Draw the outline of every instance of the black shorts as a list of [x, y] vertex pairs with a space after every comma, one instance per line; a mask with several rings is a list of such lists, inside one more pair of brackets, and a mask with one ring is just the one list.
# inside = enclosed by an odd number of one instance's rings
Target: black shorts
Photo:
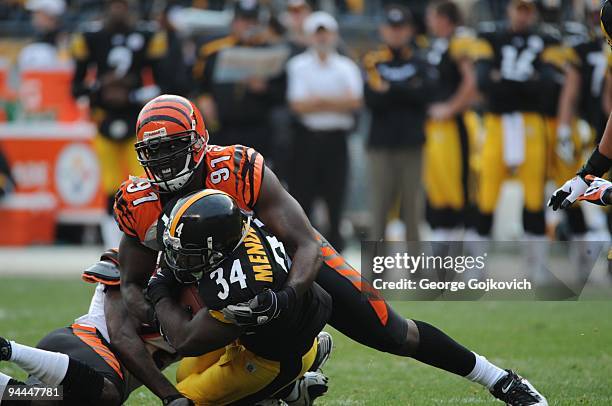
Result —
[[92, 327], [73, 324], [72, 326], [58, 329], [48, 334], [38, 343], [37, 347], [44, 350], [62, 353], [87, 365], [113, 383], [122, 399], [125, 399], [127, 395], [126, 384], [124, 377], [124, 369], [113, 352], [109, 349], [109, 345], [99, 332]]

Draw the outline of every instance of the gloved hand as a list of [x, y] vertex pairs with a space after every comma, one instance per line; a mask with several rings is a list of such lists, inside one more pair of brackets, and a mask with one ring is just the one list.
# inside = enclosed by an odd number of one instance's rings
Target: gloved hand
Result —
[[610, 204], [610, 195], [612, 183], [602, 178], [596, 177], [592, 175], [587, 175], [585, 180], [589, 183], [589, 187], [584, 194], [578, 197], [578, 200], [585, 201], [601, 206], [605, 206]]
[[585, 180], [579, 175], [565, 182], [563, 186], [557, 189], [550, 198], [548, 202], [548, 206], [553, 208], [553, 210], [561, 209], [565, 209], [577, 200], [579, 196], [583, 195], [585, 193], [589, 186]]
[[222, 310], [224, 317], [228, 320], [239, 326], [248, 327], [258, 326], [266, 324], [278, 317], [283, 313], [293, 308], [296, 298], [295, 290], [288, 286], [278, 291], [267, 289], [263, 291], [250, 301], [228, 306]]

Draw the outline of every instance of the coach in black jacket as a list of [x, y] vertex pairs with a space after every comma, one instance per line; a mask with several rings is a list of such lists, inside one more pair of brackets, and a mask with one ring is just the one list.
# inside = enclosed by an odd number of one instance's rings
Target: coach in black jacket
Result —
[[364, 59], [367, 78], [365, 89], [365, 101], [372, 114], [372, 118], [368, 144], [370, 171], [372, 178], [372, 224], [370, 238], [374, 240], [383, 239], [389, 211], [400, 195], [402, 219], [406, 226], [406, 240], [419, 241], [418, 226], [420, 219], [416, 204], [421, 177], [422, 148], [425, 138], [424, 127], [427, 104], [433, 83], [426, 61], [412, 44], [414, 30], [412, 17], [408, 9], [398, 5], [391, 5], [385, 9], [385, 21], [380, 28], [380, 34], [384, 43], [380, 49], [367, 54]]

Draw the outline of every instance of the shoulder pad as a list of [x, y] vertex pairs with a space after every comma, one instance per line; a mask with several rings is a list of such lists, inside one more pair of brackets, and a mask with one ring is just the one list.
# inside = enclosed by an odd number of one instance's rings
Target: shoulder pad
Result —
[[86, 282], [91, 283], [99, 283], [112, 286], [120, 284], [120, 274], [118, 266], [115, 263], [102, 260], [91, 266], [84, 271], [81, 278]]
[[252, 148], [241, 145], [223, 146], [209, 145], [205, 154], [206, 175], [205, 187], [223, 191], [234, 197], [241, 209], [251, 211], [257, 202], [264, 174], [264, 157]]
[[115, 200], [113, 209], [115, 219], [120, 229], [126, 234], [132, 237], [137, 238], [144, 244], [148, 246], [149, 238], [155, 240], [156, 228], [157, 220], [161, 212], [161, 205], [159, 192], [155, 186], [151, 184], [148, 180], [134, 177], [130, 177], [130, 179], [122, 184], [115, 196]]

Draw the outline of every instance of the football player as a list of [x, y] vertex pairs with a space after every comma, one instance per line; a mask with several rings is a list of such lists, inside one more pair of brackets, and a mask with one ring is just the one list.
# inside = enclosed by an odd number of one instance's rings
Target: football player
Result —
[[[575, 202], [578, 198], [583, 196], [589, 187], [589, 180], [586, 175], [592, 175], [595, 177], [602, 177], [612, 166], [612, 120], [608, 119], [601, 140], [587, 161], [578, 172], [576, 176], [566, 182], [558, 189], [553, 194], [549, 200], [548, 205], [555, 210], [560, 208], [565, 209]], [[601, 29], [609, 45], [612, 47], [612, 4], [610, 0], [606, 0], [603, 5], [600, 14], [600, 23]], [[587, 198], [583, 198], [579, 200], [592, 201]]]
[[427, 195], [427, 219], [432, 229], [432, 239], [443, 241], [458, 239], [457, 230], [463, 226], [464, 213], [467, 197], [468, 151], [469, 140], [463, 114], [476, 99], [476, 81], [472, 62], [469, 56], [469, 48], [474, 39], [466, 31], [458, 28], [461, 22], [459, 7], [453, 1], [439, 1], [430, 5], [427, 10], [427, 22], [428, 28], [433, 37], [428, 48], [428, 62], [436, 68], [438, 79], [433, 103], [428, 110], [429, 119], [426, 124], [426, 131], [424, 183]]
[[[507, 5], [508, 23], [501, 27], [495, 27], [480, 34], [478, 43], [474, 48], [478, 87], [485, 99], [485, 111], [483, 119], [485, 136], [481, 154], [481, 170], [479, 177], [477, 204], [479, 213], [476, 228], [481, 238], [488, 238], [491, 232], [494, 214], [502, 183], [513, 175], [521, 181], [524, 191], [523, 224], [527, 240], [545, 241], [544, 188], [546, 177], [546, 124], [542, 114], [542, 108], [554, 92], [558, 71], [555, 65], [563, 52], [557, 39], [536, 30], [537, 14], [536, 3], [532, 0], [513, 0]], [[540, 244], [530, 244], [526, 253], [529, 268], [537, 281], [545, 281], [545, 251]]]
[[[83, 272], [82, 279], [97, 285], [87, 314], [77, 319], [71, 326], [58, 329], [45, 336], [35, 349], [0, 337], [0, 360], [13, 362], [30, 374], [27, 385], [36, 385], [63, 386], [64, 405], [121, 405], [132, 391], [143, 383], [167, 405], [182, 406], [193, 404], [176, 390], [160, 370], [178, 358], [176, 351], [166, 343], [157, 330], [145, 325], [136, 325], [129, 316], [122, 302], [119, 287], [118, 254], [116, 250], [107, 250], [98, 262]], [[26, 385], [0, 373], [0, 400], [6, 385]], [[27, 405], [25, 401], [18, 400], [15, 405]], [[6, 399], [0, 403], [9, 405], [13, 402]]]
[[[74, 35], [71, 47], [76, 64], [72, 87], [74, 97], [89, 96], [92, 119], [98, 127], [98, 133], [94, 142], [101, 168], [103, 187], [109, 198], [108, 203], [109, 214], [112, 213], [113, 196], [118, 187], [127, 175], [140, 170], [132, 150], [134, 139], [133, 127], [140, 108], [149, 100], [159, 94], [159, 87], [155, 85], [146, 85], [143, 81], [143, 74], [146, 69], [151, 68], [156, 83], [160, 84], [164, 79], [158, 75], [157, 62], [166, 54], [167, 44], [164, 32], [155, 32], [148, 27], [135, 25], [130, 14], [129, 2], [125, 0], [112, 0], [107, 2], [105, 18], [102, 24], [92, 23], [86, 31]], [[103, 241], [107, 247], [118, 247], [120, 234], [113, 219], [110, 217], [101, 223]], [[89, 85], [87, 75], [90, 68], [95, 68], [96, 74], [95, 82]]]
[[438, 329], [425, 322], [406, 319], [395, 312], [367, 281], [353, 268], [313, 228], [300, 206], [284, 189], [273, 172], [265, 166], [263, 157], [254, 150], [240, 145], [226, 146], [208, 145], [208, 134], [201, 115], [192, 102], [179, 96], [162, 95], [148, 103], [140, 113], [137, 125], [138, 142], [134, 146], [148, 179], [131, 178], [122, 185], [116, 196], [115, 213], [119, 225], [124, 234], [120, 245], [121, 289], [126, 306], [135, 317], [145, 321], [151, 310], [144, 297], [143, 290], [155, 268], [160, 246], [156, 239], [158, 219], [162, 216], [162, 207], [171, 200], [205, 188], [220, 190], [232, 196], [242, 210], [252, 211], [284, 246], [292, 261], [283, 288], [265, 290], [241, 308], [240, 325], [254, 325], [270, 322], [295, 306], [315, 281], [332, 297], [333, 307], [329, 324], [352, 339], [377, 350], [412, 358], [478, 382], [490, 389], [496, 397], [514, 404], [545, 405], [546, 401], [528, 382], [511, 371], [505, 371], [460, 345]]
[[[204, 189], [181, 198], [175, 205], [169, 204], [166, 226], [162, 228], [164, 253], [160, 268], [150, 280], [147, 293], [153, 303], [164, 334], [180, 353], [196, 357], [182, 361], [177, 375], [178, 389], [197, 404], [221, 404], [250, 405], [274, 395], [310, 370], [315, 372], [329, 356], [329, 352], [320, 352], [317, 337], [327, 322], [332, 310], [331, 296], [315, 283], [281, 315], [262, 313], [258, 315], [260, 324], [249, 328], [237, 326], [234, 322], [240, 317], [240, 311], [223, 313], [226, 307], [257, 299], [258, 294], [268, 289], [279, 290], [283, 287], [291, 261], [280, 241], [268, 232], [261, 221], [242, 212], [234, 199], [224, 192], [212, 189]], [[192, 319], [188, 316], [178, 302], [172, 300], [173, 291], [181, 289], [181, 283], [196, 284], [198, 293], [208, 312], [197, 312]], [[324, 340], [330, 343], [325, 348], [331, 351], [331, 336], [324, 334]], [[222, 348], [220, 357], [206, 353]], [[326, 391], [325, 381], [320, 387]]]

